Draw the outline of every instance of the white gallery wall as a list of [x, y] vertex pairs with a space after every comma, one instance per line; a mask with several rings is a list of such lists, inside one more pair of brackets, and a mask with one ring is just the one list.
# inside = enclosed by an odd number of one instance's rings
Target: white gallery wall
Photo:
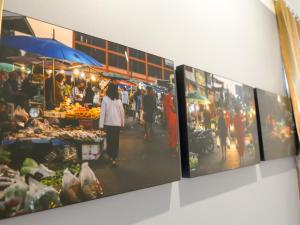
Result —
[[[242, 82], [246, 84], [281, 94], [285, 92], [282, 77], [282, 67], [276, 21], [271, 0], [124, 0], [87, 0], [83, 1], [73, 0], [42, 0], [5, 0], [5, 9], [106, 39], [175, 60], [175, 65], [186, 64]], [[94, 225], [129, 225], [133, 224], [144, 225], [164, 225], [168, 224], [177, 225], [187, 224], [196, 225], [300, 225], [300, 209], [296, 170], [293, 157], [279, 160], [264, 162], [259, 165], [222, 173], [191, 179], [185, 179], [174, 183], [79, 204], [62, 208], [0, 221], [0, 225]]]

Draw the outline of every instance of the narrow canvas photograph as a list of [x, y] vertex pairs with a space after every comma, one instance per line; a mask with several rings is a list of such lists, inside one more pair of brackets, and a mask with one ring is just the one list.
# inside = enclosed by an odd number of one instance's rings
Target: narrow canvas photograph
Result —
[[260, 133], [261, 156], [262, 160], [269, 160], [295, 155], [296, 153], [296, 129], [293, 117], [291, 103], [289, 98], [259, 89], [255, 90], [258, 114]]
[[110, 41], [44, 22], [12, 12], [4, 11], [0, 44], [0, 211], [0, 218], [6, 218], [59, 207], [171, 182], [180, 179], [177, 110], [173, 61]]
[[180, 128], [183, 133], [186, 129], [187, 135], [181, 135], [182, 143], [181, 148], [182, 152], [183, 176], [190, 177], [199, 176], [256, 164], [260, 161], [256, 116], [256, 112], [254, 94], [253, 88], [231, 80], [201, 70], [186, 66], [179, 66], [176, 73], [178, 91], [178, 95], [186, 97], [179, 97]]

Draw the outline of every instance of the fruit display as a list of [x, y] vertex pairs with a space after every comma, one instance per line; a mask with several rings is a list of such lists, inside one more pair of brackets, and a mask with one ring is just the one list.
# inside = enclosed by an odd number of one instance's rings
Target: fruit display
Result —
[[91, 108], [85, 107], [79, 104], [80, 103], [71, 104], [64, 102], [65, 103], [61, 103], [59, 107], [58, 107], [53, 110], [43, 112], [45, 117], [55, 118], [59, 118], [78, 119], [98, 119], [100, 116], [100, 107], [95, 107]]
[[70, 105], [67, 109], [66, 114], [66, 118], [77, 119], [98, 119], [100, 116], [100, 108], [95, 108], [95, 107], [90, 109], [86, 107], [84, 107], [77, 103], [78, 104], [72, 105]]

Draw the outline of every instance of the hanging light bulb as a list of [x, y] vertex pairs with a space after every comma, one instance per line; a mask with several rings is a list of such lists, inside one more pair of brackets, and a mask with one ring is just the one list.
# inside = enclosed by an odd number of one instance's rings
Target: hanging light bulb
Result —
[[74, 69], [73, 72], [74, 75], [79, 75], [80, 71], [78, 69]]
[[96, 81], [96, 78], [94, 74], [91, 75], [91, 80], [94, 81]]
[[80, 78], [83, 79], [85, 79], [85, 73], [83, 72], [80, 73]]

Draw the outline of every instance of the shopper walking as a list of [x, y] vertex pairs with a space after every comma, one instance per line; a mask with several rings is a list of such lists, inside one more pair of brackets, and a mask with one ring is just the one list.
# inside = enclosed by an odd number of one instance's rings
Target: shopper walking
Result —
[[128, 113], [129, 99], [129, 95], [125, 87], [124, 86], [121, 92], [121, 99], [125, 113], [126, 116]]
[[211, 129], [211, 113], [209, 112], [208, 105], [206, 106], [205, 107], [203, 114], [203, 119], [205, 130]]
[[143, 103], [144, 119], [144, 126], [145, 132], [144, 139], [150, 141], [152, 140], [153, 129], [154, 115], [156, 108], [156, 99], [154, 95], [152, 87], [148, 86], [147, 88], [147, 92], [143, 99]]
[[107, 136], [107, 153], [110, 158], [111, 162], [114, 167], [118, 166], [116, 160], [119, 153], [119, 144], [120, 128], [124, 126], [125, 117], [124, 113], [124, 109], [121, 101], [119, 98], [118, 89], [116, 85], [111, 82], [108, 86], [107, 92], [102, 101], [101, 108], [101, 114], [100, 118], [99, 127], [105, 129]]
[[222, 152], [222, 160], [226, 160], [226, 150], [227, 146], [226, 141], [228, 135], [228, 131], [226, 125], [226, 123], [223, 112], [222, 110], [219, 111], [218, 126], [218, 134], [220, 142], [220, 144]]
[[164, 97], [163, 103], [166, 121], [167, 125], [168, 135], [168, 143], [169, 147], [171, 150], [172, 156], [176, 156], [176, 149], [178, 142], [178, 127], [177, 118], [176, 107], [174, 103], [174, 100], [173, 87], [169, 87], [168, 92]]
[[243, 119], [241, 114], [240, 111], [239, 107], [238, 107], [234, 110], [236, 111], [233, 122], [234, 122], [235, 135], [237, 140], [237, 147], [236, 145], [239, 155], [240, 159], [240, 163], [242, 163], [242, 161], [244, 154], [245, 148], [245, 144], [244, 127], [242, 119]]
[[142, 94], [140, 89], [137, 89], [136, 93], [135, 93], [134, 97], [136, 108], [136, 116], [138, 117], [136, 117], [139, 122], [141, 118], [142, 101]]

